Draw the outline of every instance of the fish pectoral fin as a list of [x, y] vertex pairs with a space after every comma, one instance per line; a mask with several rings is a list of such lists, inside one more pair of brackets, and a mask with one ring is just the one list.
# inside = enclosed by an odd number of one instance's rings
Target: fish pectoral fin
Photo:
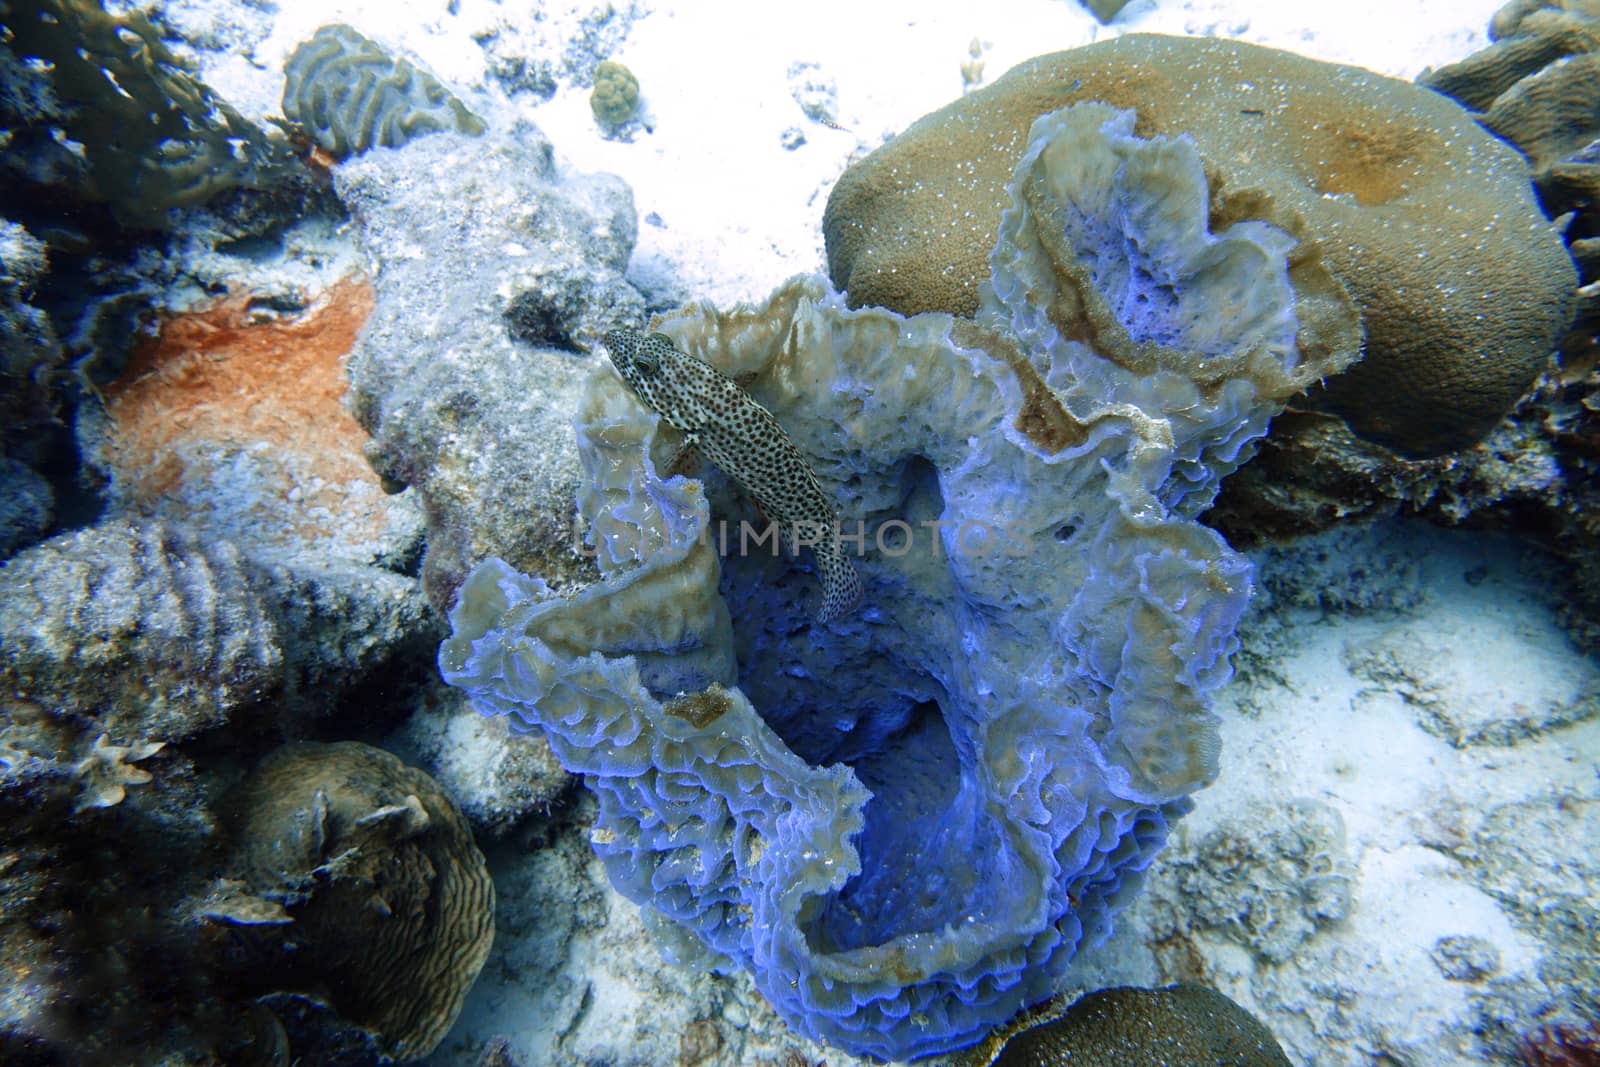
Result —
[[664, 473], [665, 477], [669, 478], [688, 474], [699, 466], [700, 458], [697, 440], [693, 435], [688, 435], [668, 464]]

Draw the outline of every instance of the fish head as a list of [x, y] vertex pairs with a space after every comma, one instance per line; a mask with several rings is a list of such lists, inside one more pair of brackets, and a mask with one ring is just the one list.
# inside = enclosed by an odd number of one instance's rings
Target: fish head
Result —
[[644, 335], [633, 329], [616, 329], [604, 334], [604, 342], [613, 365], [637, 396], [658, 413], [663, 413], [663, 391], [669, 387], [668, 373], [662, 369], [664, 363], [669, 364], [676, 354], [670, 339], [663, 334]]

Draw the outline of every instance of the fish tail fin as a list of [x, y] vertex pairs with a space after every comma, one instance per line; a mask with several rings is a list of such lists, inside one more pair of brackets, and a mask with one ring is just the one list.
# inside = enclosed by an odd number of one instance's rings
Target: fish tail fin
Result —
[[857, 606], [863, 594], [862, 582], [851, 561], [845, 556], [836, 540], [830, 539], [826, 543], [816, 546], [814, 550], [823, 586], [823, 605], [818, 616], [818, 622], [829, 622], [841, 617]]

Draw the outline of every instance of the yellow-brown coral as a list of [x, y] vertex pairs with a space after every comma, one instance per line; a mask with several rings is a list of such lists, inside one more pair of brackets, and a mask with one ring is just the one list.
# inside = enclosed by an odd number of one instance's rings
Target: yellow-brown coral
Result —
[[300, 993], [330, 1002], [345, 1019], [369, 1031], [387, 1056], [404, 1061], [428, 1055], [448, 1032], [487, 957], [493, 937], [494, 891], [486, 864], [459, 809], [429, 776], [385, 752], [357, 742], [288, 745], [276, 751], [228, 798], [228, 820], [234, 848], [228, 871], [202, 914], [231, 926], [250, 949], [250, 981], [264, 990]]
[[933, 310], [972, 315], [1005, 202], [1003, 192], [1035, 117], [1082, 100], [1103, 100], [1138, 113], [1138, 136], [1189, 134], [1195, 141], [1222, 203], [1213, 226], [1249, 215], [1247, 200], [1266, 198], [1303, 221], [1295, 235], [1315, 248], [1362, 309], [1367, 346], [1364, 360], [1328, 384], [1329, 401], [1361, 434], [1416, 455], [1435, 453], [1471, 444], [1507, 411], [1537, 373], [1568, 323], [1576, 279], [1559, 241], [1532, 198], [1522, 160], [1482, 130], [1454, 103], [1408, 83], [1239, 42], [1131, 35], [1030, 60], [990, 85], [928, 116], [844, 173], [831, 195], [824, 220], [830, 274], [854, 306], [881, 305], [907, 314]]
[[269, 542], [334, 538], [348, 544], [379, 538], [388, 518], [386, 499], [362, 452], [368, 436], [344, 407], [344, 361], [374, 304], [370, 283], [352, 276], [333, 285], [301, 313], [286, 317], [262, 309], [250, 294], [234, 294], [202, 309], [165, 318], [156, 336], [136, 348], [124, 373], [103, 391], [108, 424], [102, 457], [111, 475], [113, 497], [129, 511], [175, 517]]

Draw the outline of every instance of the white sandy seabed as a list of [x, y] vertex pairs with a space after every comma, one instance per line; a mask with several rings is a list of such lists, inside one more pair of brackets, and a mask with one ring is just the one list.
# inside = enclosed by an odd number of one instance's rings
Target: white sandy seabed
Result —
[[[1553, 574], [1532, 550], [1508, 540], [1392, 522], [1260, 556], [1263, 592], [1246, 627], [1238, 677], [1219, 700], [1225, 747], [1221, 780], [1202, 793], [1109, 944], [1084, 954], [1074, 979], [1081, 988], [1200, 975], [1264, 1018], [1299, 1065], [1474, 1064], [1469, 1030], [1496, 1014], [1532, 1016], [1539, 1004], [1538, 968], [1555, 943], [1516, 901], [1595, 900], [1562, 856], [1595, 856], [1600, 674], [1554, 623]], [[1068, 0], [756, 3], [722, 0], [629, 8], [632, 24], [615, 55], [639, 76], [653, 128], [630, 143], [602, 139], [589, 112], [587, 89], [563, 83], [548, 102], [487, 91], [484, 38], [530, 21], [558, 43], [593, 7], [487, 1], [280, 0], [268, 34], [243, 51], [202, 56], [204, 77], [244, 112], [275, 113], [284, 56], [323, 22], [342, 21], [428, 66], [484, 113], [521, 113], [547, 132], [565, 166], [618, 173], [632, 185], [642, 224], [634, 269], [722, 305], [760, 298], [786, 276], [823, 269], [820, 217], [829, 187], [849, 160], [962, 91], [961, 68], [977, 45], [987, 82], [1022, 59], [1132, 30], [1231, 37], [1409, 78], [1482, 47], [1497, 0], [1349, 0], [1316, 4], [1257, 0], [1135, 0], [1109, 28]], [[474, 1064], [491, 1035], [503, 1035], [522, 1067], [550, 1064], [852, 1064], [852, 1059], [789, 1037], [743, 976], [709, 977], [662, 965], [633, 908], [610, 891], [578, 837], [542, 849], [502, 850], [495, 860], [502, 903], [496, 951], [435, 1065]], [[804, 62], [835, 89], [837, 129], [806, 120], [792, 93], [791, 64]], [[1522, 825], [1551, 832], [1510, 845]], [[787, 150], [780, 138], [800, 127], [806, 143]]]

